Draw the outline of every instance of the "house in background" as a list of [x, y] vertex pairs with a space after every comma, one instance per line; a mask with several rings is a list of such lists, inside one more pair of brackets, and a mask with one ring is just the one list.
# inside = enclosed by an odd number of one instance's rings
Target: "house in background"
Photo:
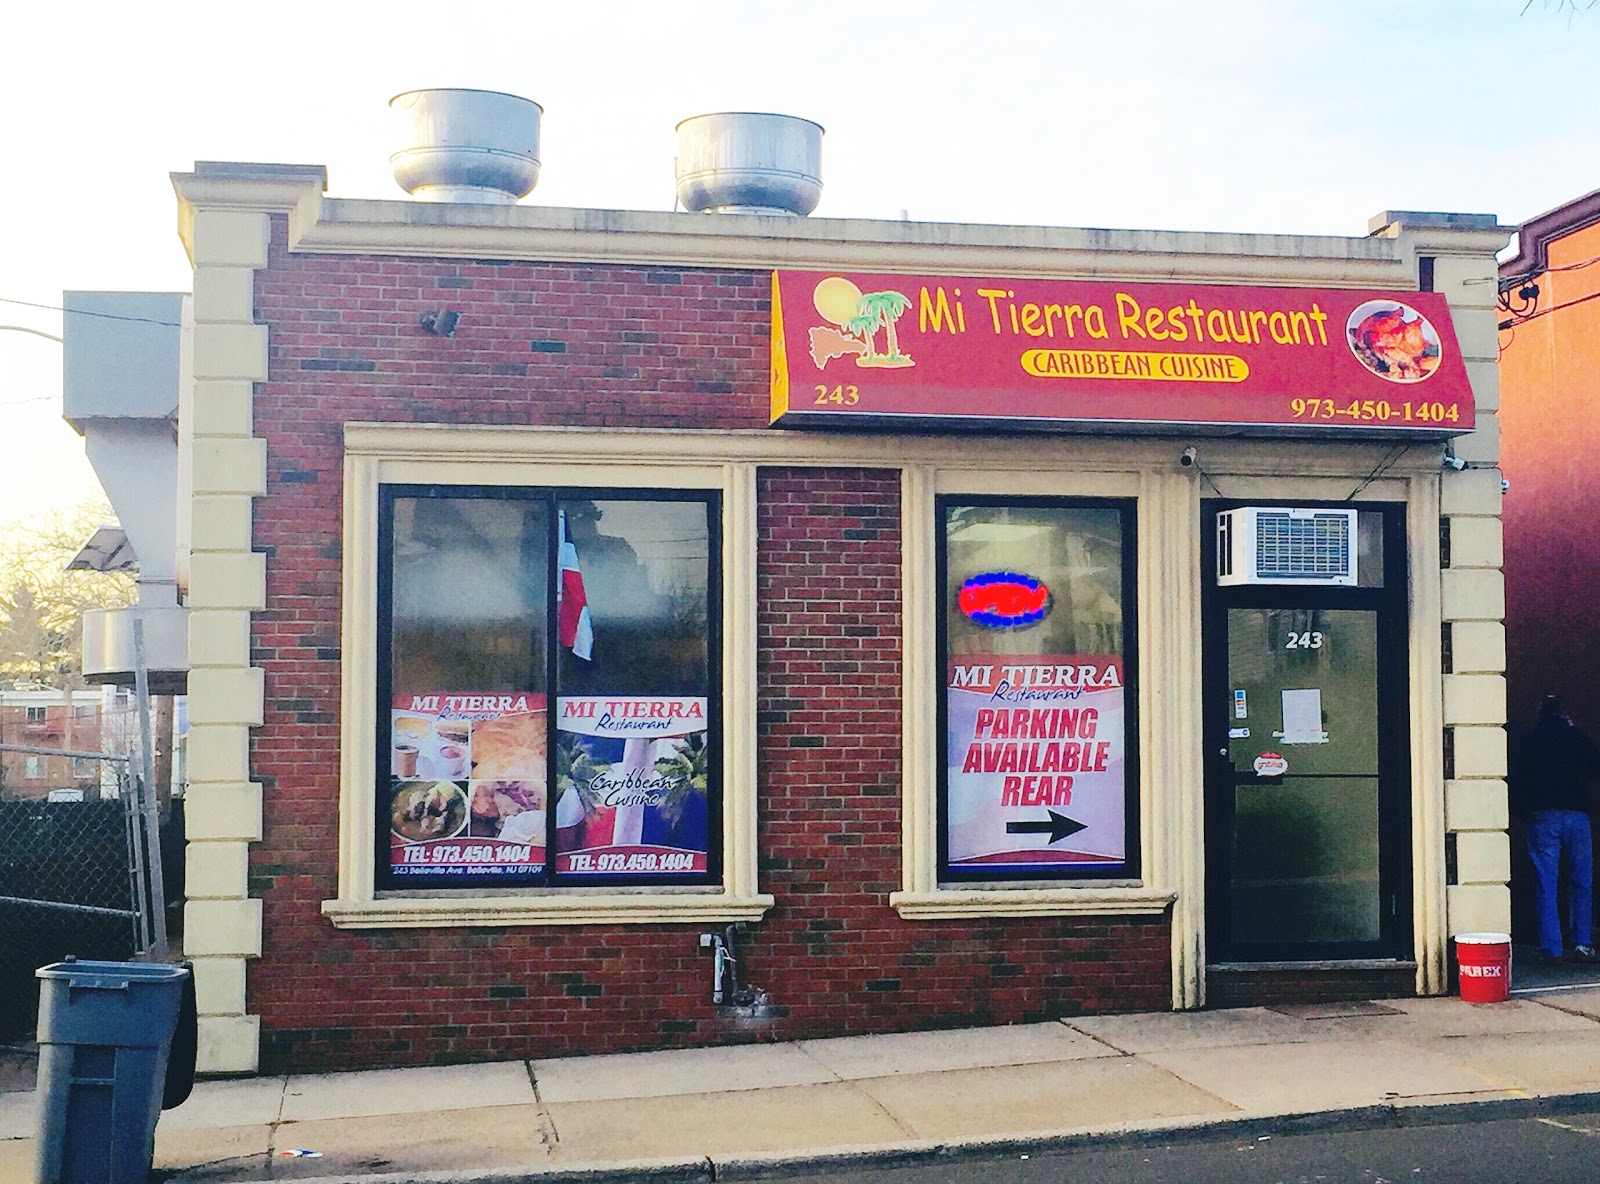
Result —
[[[110, 688], [69, 692], [54, 690], [0, 690], [0, 744], [90, 753], [103, 751], [102, 744], [118, 730], [111, 717], [122, 713], [118, 707], [119, 697]], [[102, 786], [114, 791], [115, 779], [105, 782], [106, 764], [91, 757], [76, 757], [47, 753], [26, 753], [0, 750], [0, 800], [41, 799], [56, 795], [81, 793], [85, 799], [101, 796]]]

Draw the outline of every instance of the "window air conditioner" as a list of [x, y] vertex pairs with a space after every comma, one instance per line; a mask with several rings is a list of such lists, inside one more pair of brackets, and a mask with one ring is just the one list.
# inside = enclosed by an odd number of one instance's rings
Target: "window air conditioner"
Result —
[[1217, 584], [1224, 586], [1247, 585], [1315, 585], [1354, 586], [1357, 581], [1357, 511], [1276, 507], [1247, 507], [1221, 512], [1218, 516], [1217, 553]]

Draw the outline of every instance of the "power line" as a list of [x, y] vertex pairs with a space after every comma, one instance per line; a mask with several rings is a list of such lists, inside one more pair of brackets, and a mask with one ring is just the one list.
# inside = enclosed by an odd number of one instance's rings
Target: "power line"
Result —
[[167, 327], [182, 327], [180, 323], [142, 317], [108, 313], [81, 309], [70, 309], [63, 306], [40, 303], [11, 298], [0, 297], [0, 303], [62, 313], [68, 315], [86, 316], [114, 320], [152, 324]]
[[1503, 288], [1517, 283], [1533, 280], [1544, 274], [1565, 272], [1581, 270], [1600, 263], [1600, 255], [1571, 263], [1559, 265], [1548, 265], [1543, 268], [1516, 275], [1502, 277], [1500, 281]]
[[1529, 314], [1519, 317], [1513, 316], [1499, 325], [1503, 329], [1509, 328], [1513, 329], [1518, 326], [1540, 317], [1600, 298], [1600, 290], [1585, 296], [1574, 299], [1565, 303], [1538, 310]]

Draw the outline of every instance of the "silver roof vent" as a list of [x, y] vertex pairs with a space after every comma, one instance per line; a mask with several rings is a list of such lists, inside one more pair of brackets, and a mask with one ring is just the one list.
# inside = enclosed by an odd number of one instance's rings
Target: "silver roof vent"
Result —
[[398, 149], [389, 157], [396, 183], [420, 201], [511, 205], [534, 189], [540, 172], [539, 145], [541, 106], [530, 100], [505, 93], [466, 89], [425, 89], [402, 93], [389, 100], [395, 120]]
[[676, 182], [678, 203], [691, 212], [805, 216], [815, 208], [821, 196], [820, 153], [823, 128], [810, 120], [777, 114], [729, 112], [694, 116], [677, 124]]

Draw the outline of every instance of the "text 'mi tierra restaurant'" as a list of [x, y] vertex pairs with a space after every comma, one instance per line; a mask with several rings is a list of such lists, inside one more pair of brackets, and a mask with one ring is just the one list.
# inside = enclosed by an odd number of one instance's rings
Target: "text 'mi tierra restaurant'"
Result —
[[220, 1072], [482, 1060], [1040, 1020], [1068, 1015], [1447, 992], [1451, 933], [1508, 927], [1494, 256], [1508, 237], [1491, 216], [1384, 214], [1356, 239], [815, 219], [820, 127], [782, 116], [700, 116], [679, 126], [679, 213], [516, 206], [537, 173], [537, 106], [489, 92], [428, 91], [394, 100], [404, 126], [423, 137], [394, 158], [414, 201], [330, 199], [320, 167], [204, 163], [174, 178], [194, 279], [189, 377], [180, 411], [182, 554], [192, 660], [186, 954], [196, 960], [204, 1069]]

